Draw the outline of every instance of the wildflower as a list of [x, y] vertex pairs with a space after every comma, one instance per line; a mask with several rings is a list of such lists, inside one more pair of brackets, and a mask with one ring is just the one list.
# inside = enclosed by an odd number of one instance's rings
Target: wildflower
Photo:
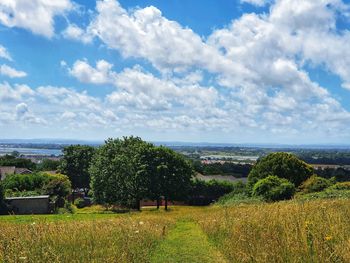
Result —
[[34, 222], [30, 225], [36, 225], [36, 223]]
[[332, 236], [327, 236], [326, 235], [325, 240], [328, 241], [332, 240]]

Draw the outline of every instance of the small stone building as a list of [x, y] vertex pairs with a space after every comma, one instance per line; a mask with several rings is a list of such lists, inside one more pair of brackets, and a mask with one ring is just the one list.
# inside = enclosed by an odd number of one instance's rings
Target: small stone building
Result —
[[5, 201], [9, 207], [9, 211], [12, 213], [20, 215], [23, 214], [46, 214], [50, 213], [50, 202], [49, 195], [45, 195], [41, 196], [20, 197], [16, 197], [6, 198]]

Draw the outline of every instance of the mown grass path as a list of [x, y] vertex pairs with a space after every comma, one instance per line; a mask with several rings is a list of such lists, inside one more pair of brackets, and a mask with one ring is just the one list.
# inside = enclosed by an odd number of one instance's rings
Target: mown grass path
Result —
[[175, 227], [170, 230], [165, 239], [161, 242], [159, 247], [154, 252], [151, 259], [151, 263], [173, 263], [177, 262], [186, 263], [222, 263], [226, 262], [220, 252], [218, 251], [210, 244], [206, 235], [197, 224], [191, 221], [180, 221], [176, 223]]

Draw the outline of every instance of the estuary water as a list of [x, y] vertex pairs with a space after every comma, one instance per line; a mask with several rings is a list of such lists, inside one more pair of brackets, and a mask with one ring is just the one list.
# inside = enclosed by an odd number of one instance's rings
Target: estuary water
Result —
[[37, 155], [54, 156], [58, 156], [62, 154], [62, 150], [58, 149], [45, 149], [27, 148], [16, 148], [8, 147], [10, 148], [4, 147], [0, 147], [0, 155], [3, 155], [13, 153], [11, 152], [16, 151], [24, 155]]

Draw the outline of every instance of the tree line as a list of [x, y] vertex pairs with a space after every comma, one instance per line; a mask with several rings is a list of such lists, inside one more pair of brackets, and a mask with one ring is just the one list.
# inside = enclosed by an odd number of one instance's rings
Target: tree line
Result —
[[65, 147], [63, 151], [64, 155], [59, 168], [60, 172], [67, 175], [71, 180], [73, 189], [82, 189], [93, 197], [94, 202], [108, 206], [115, 205], [132, 208], [139, 209], [140, 200], [147, 199], [156, 201], [158, 208], [163, 198], [167, 209], [168, 200], [185, 201], [190, 204], [207, 205], [233, 190], [234, 186], [232, 183], [215, 181], [205, 182], [194, 178], [195, 171], [191, 162], [182, 155], [164, 146], [156, 146], [137, 137], [125, 137], [121, 139], [109, 139], [99, 148], [83, 145], [74, 145]]

